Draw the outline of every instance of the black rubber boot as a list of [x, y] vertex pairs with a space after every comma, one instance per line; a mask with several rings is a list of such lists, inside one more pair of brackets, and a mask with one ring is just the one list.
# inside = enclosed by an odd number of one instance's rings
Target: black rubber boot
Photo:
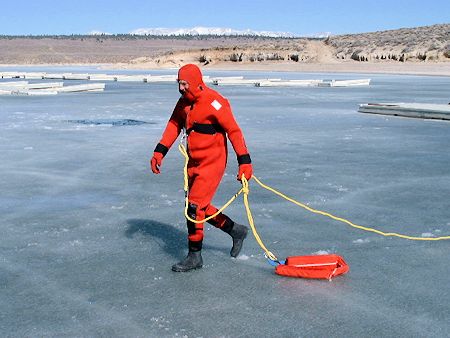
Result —
[[203, 262], [201, 254], [201, 251], [189, 251], [188, 256], [178, 263], [173, 265], [172, 267], [172, 271], [179, 272], [185, 272], [193, 269], [197, 269], [202, 268]]
[[230, 254], [233, 257], [237, 257], [239, 254], [242, 248], [244, 239], [246, 238], [248, 232], [248, 228], [246, 226], [236, 223], [233, 222], [233, 226], [229, 232], [228, 232], [232, 238], [233, 240], [233, 245]]

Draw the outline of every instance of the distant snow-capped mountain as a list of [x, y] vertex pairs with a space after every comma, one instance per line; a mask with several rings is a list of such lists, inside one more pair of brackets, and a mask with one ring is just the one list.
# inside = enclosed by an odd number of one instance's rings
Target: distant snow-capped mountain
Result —
[[303, 35], [303, 37], [312, 38], [318, 38], [323, 39], [329, 37], [333, 35], [332, 32], [320, 32], [316, 33], [308, 34]]
[[112, 35], [112, 33], [105, 32], [97, 30], [93, 30], [89, 32], [88, 35]]
[[142, 28], [136, 29], [130, 32], [130, 34], [141, 35], [154, 35], [161, 36], [159, 35], [169, 36], [192, 35], [192, 36], [203, 35], [233, 36], [238, 35], [254, 36], [275, 37], [294, 37], [294, 34], [287, 32], [256, 31], [248, 29], [244, 30], [237, 30], [229, 28], [207, 27], [195, 27], [191, 28]]

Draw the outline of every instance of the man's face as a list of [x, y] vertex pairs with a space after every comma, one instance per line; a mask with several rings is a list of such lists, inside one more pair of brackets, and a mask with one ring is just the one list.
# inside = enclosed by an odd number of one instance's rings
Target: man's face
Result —
[[184, 96], [186, 92], [189, 88], [189, 83], [187, 81], [183, 80], [180, 80], [178, 81], [179, 89], [180, 94]]

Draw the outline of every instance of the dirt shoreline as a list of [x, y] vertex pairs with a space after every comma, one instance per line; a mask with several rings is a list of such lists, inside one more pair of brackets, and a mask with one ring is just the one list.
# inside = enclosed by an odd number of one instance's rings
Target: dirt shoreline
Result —
[[[353, 61], [346, 62], [324, 63], [297, 63], [269, 62], [247, 63], [223, 62], [201, 66], [204, 71], [243, 71], [276, 72], [335, 73], [385, 74], [411, 75], [428, 76], [450, 76], [450, 62], [440, 62], [408, 63], [390, 62], [368, 63]], [[159, 66], [154, 63], [110, 63], [106, 64], [74, 63], [69, 63], [59, 64], [0, 64], [4, 72], [9, 71], [14, 71], [18, 68], [73, 67], [94, 67], [105, 71], [118, 70], [140, 70], [144, 71], [177, 69], [178, 65], [166, 66]]]
[[339, 63], [310, 63], [294, 65], [290, 64], [271, 64], [239, 65], [235, 66], [226, 64], [214, 65], [210, 69], [221, 70], [244, 70], [267, 71], [303, 72], [326, 73], [339, 73], [382, 74], [414, 75], [433, 76], [450, 76], [450, 62], [428, 63], [400, 63], [396, 62], [388, 63], [372, 63], [350, 62], [341, 62]]

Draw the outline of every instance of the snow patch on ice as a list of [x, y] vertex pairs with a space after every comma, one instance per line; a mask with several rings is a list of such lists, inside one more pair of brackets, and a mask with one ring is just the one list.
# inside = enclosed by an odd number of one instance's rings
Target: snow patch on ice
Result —
[[82, 241], [76, 240], [72, 240], [74, 241], [70, 241], [69, 244], [72, 246], [81, 246], [83, 244]]
[[433, 237], [434, 237], [434, 234], [430, 233], [422, 233], [421, 236], [422, 237], [426, 238]]
[[311, 254], [314, 255], [326, 255], [330, 253], [329, 251], [325, 250], [320, 250]]
[[339, 192], [346, 192], [350, 189], [344, 187], [341, 185], [337, 185], [332, 183], [328, 183], [328, 186], [334, 189]]
[[358, 239], [353, 241], [353, 243], [358, 244], [362, 244], [371, 242], [370, 241], [370, 240], [366, 238], [367, 239]]

